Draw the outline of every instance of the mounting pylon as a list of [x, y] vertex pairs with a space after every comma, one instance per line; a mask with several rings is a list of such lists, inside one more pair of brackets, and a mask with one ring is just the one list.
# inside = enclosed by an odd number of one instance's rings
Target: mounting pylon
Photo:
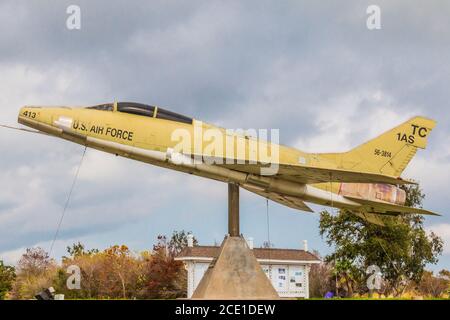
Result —
[[248, 246], [246, 240], [240, 235], [239, 224], [239, 185], [228, 183], [228, 234], [221, 245], [219, 255], [214, 258], [197, 287], [192, 296], [192, 299], [280, 299], [270, 281], [261, 268], [252, 251]]

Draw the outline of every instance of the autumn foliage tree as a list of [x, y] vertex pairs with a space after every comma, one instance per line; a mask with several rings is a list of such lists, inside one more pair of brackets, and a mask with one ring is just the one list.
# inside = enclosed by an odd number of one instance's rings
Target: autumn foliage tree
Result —
[[[145, 251], [138, 254], [133, 252], [126, 246], [112, 246], [102, 251], [95, 249], [87, 250], [81, 242], [67, 248], [68, 256], [63, 258], [62, 266], [58, 270], [54, 285], [58, 292], [65, 294], [66, 298], [134, 299], [175, 298], [185, 296], [187, 283], [186, 272], [181, 262], [174, 260], [175, 256], [187, 245], [187, 233], [183, 230], [174, 232], [169, 240], [163, 235], [158, 236], [157, 241], [151, 252]], [[75, 265], [80, 268], [82, 281], [80, 290], [69, 290], [65, 284], [70, 275], [65, 272], [70, 265]], [[198, 241], [194, 239], [194, 245]]]
[[436, 276], [430, 271], [425, 271], [423, 274], [421, 279], [417, 285], [417, 290], [426, 296], [439, 297], [446, 293], [450, 293], [450, 271], [446, 270], [441, 270]]
[[17, 269], [17, 277], [12, 290], [12, 297], [18, 299], [29, 299], [34, 297], [39, 291], [52, 285], [57, 268], [55, 261], [51, 259], [46, 251], [39, 247], [34, 248], [28, 248], [19, 261]]
[[[330, 291], [334, 291], [335, 284], [333, 277], [333, 268], [331, 264], [325, 261], [321, 261], [320, 263], [316, 264], [312, 264], [309, 273], [309, 283], [310, 297], [324, 297], [326, 293]], [[321, 259], [319, 252], [313, 251], [314, 255]]]
[[[140, 277], [142, 266], [142, 259], [130, 251], [128, 247], [124, 245], [114, 245], [102, 251], [96, 249], [86, 250], [83, 244], [77, 243], [67, 249], [70, 256], [63, 258], [62, 267], [59, 269], [55, 287], [60, 292], [65, 294], [67, 298], [90, 298], [125, 299], [136, 298], [139, 293]], [[67, 268], [72, 265], [76, 265], [80, 268], [81, 276], [80, 290], [69, 290], [66, 285], [67, 280], [70, 275], [66, 273]]]
[[[138, 253], [132, 252], [126, 245], [114, 245], [102, 251], [95, 249], [87, 249], [82, 243], [78, 242], [67, 248], [67, 256], [62, 257], [62, 263], [58, 265], [43, 248], [30, 248], [22, 255], [17, 268], [17, 278], [15, 279], [14, 269], [0, 264], [0, 298], [4, 297], [6, 293], [11, 291], [11, 297], [17, 299], [31, 299], [39, 292], [53, 285], [57, 293], [64, 294], [66, 299], [133, 299], [176, 298], [185, 296], [187, 284], [186, 273], [183, 263], [174, 259], [187, 244], [187, 231], [174, 231], [170, 239], [163, 235], [159, 235], [152, 251], [145, 251]], [[67, 272], [72, 265], [79, 268], [81, 279], [79, 288], [70, 288], [66, 285], [72, 274]], [[193, 238], [195, 246], [198, 240]]]
[[176, 237], [172, 237], [170, 241], [163, 235], [158, 236], [158, 241], [153, 248], [153, 253], [151, 257], [147, 262], [145, 269], [145, 279], [146, 285], [143, 291], [143, 296], [147, 298], [175, 298], [184, 297], [186, 294], [186, 272], [183, 266], [183, 263], [174, 259], [176, 255], [182, 248], [178, 247], [179, 241], [178, 233], [175, 233]]
[[[69, 255], [62, 258], [62, 265], [58, 270], [57, 277], [55, 280], [55, 288], [57, 292], [65, 294], [65, 298], [94, 298], [99, 296], [99, 290], [100, 286], [99, 279], [99, 275], [102, 271], [99, 254], [99, 250], [95, 249], [86, 250], [84, 245], [79, 242], [66, 249]], [[75, 265], [80, 268], [81, 276], [81, 288], [78, 290], [69, 290], [67, 287], [67, 279], [70, 275], [66, 271], [70, 265]]]

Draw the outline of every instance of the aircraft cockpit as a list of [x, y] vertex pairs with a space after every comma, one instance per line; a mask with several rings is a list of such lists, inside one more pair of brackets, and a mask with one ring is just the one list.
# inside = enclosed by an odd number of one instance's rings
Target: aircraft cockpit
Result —
[[[159, 107], [139, 103], [129, 102], [117, 102], [117, 111], [120, 112], [149, 117], [174, 121], [190, 124], [192, 124], [193, 119]], [[114, 111], [114, 103], [107, 103], [88, 107], [85, 109], [91, 109], [105, 111]]]

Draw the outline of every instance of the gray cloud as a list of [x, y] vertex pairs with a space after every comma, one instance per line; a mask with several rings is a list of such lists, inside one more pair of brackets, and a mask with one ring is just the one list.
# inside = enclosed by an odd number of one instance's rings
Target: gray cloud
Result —
[[[281, 128], [281, 142], [314, 151], [325, 147], [343, 151], [413, 114], [419, 113], [438, 119], [438, 125], [431, 138], [429, 149], [420, 153], [407, 174], [424, 181], [423, 187], [428, 194], [426, 205], [445, 214], [448, 207], [445, 190], [450, 156], [448, 142], [450, 131], [448, 110], [450, 74], [450, 29], [448, 1], [378, 1], [382, 11], [382, 31], [368, 31], [365, 25], [367, 1], [331, 1], [320, 3], [313, 1], [189, 1], [77, 1], [82, 13], [82, 30], [70, 31], [65, 28], [66, 8], [72, 1], [11, 1], [0, 3], [0, 87], [1, 123], [14, 123], [20, 106], [26, 104], [93, 104], [116, 99], [154, 103], [225, 127], [238, 128]], [[225, 232], [220, 228], [223, 218], [221, 185], [93, 152], [88, 154], [61, 237], [68, 239], [106, 234], [113, 236], [115, 228], [130, 228], [128, 232], [133, 234], [133, 223], [156, 222], [149, 233], [170, 232], [170, 222], [183, 221], [206, 242]], [[0, 251], [8, 251], [51, 239], [59, 212], [81, 151], [80, 147], [59, 140], [2, 130], [0, 134], [1, 163], [0, 186], [5, 191], [0, 197]], [[289, 209], [273, 206], [282, 222], [274, 222], [274, 236], [279, 244], [297, 246], [298, 239], [286, 240], [277, 234], [298, 234], [297, 227], [312, 240], [314, 246], [326, 250], [322, 240], [310, 232], [317, 229], [317, 221], [312, 218], [295, 214]], [[259, 219], [261, 199], [248, 195], [246, 209], [252, 217]], [[260, 238], [264, 236], [264, 228], [244, 220], [244, 228]], [[217, 195], [211, 199], [204, 199], [205, 189]], [[216, 227], [205, 231], [204, 220]]]

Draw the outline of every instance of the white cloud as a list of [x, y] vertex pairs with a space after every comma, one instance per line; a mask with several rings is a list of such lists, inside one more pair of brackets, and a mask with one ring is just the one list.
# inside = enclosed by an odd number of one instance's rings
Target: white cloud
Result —
[[438, 217], [434, 219], [445, 219], [449, 211], [448, 202], [448, 183], [450, 180], [450, 137], [446, 137], [439, 143], [439, 127], [436, 127], [430, 135], [427, 148], [426, 150], [419, 149], [415, 157], [405, 171], [403, 175], [405, 177], [412, 178], [418, 180], [426, 196], [424, 201], [426, 206], [434, 210], [443, 215], [443, 217]]
[[[24, 246], [11, 250], [0, 252], [0, 260], [3, 260], [5, 264], [17, 266], [18, 263], [22, 256], [26, 251], [27, 248], [33, 248], [40, 247], [45, 251], [50, 254], [50, 248], [53, 241], [40, 241], [29, 245], [25, 247]], [[88, 238], [84, 237], [76, 237], [78, 238], [59, 239], [54, 242], [53, 247], [51, 254], [51, 258], [58, 260], [61, 256], [67, 255], [67, 247], [72, 245], [72, 244], [80, 242], [84, 244]], [[86, 246], [86, 249], [97, 248], [95, 245], [95, 240], [89, 239], [89, 244], [95, 246]]]
[[410, 109], [409, 114], [401, 114], [395, 111], [393, 99], [380, 91], [372, 92], [368, 91], [355, 92], [335, 97], [324, 104], [316, 106], [315, 116], [313, 121], [316, 132], [312, 132], [309, 137], [300, 137], [294, 145], [305, 152], [344, 152], [368, 140], [401, 123], [414, 115], [414, 108]]
[[[200, 7], [190, 15], [186, 15], [175, 24], [170, 25], [165, 28], [156, 28], [152, 30], [140, 30], [131, 36], [126, 46], [126, 50], [145, 54], [152, 58], [161, 57], [172, 59], [177, 59], [185, 57], [188, 55], [195, 55], [201, 51], [206, 47], [211, 48], [216, 47], [218, 42], [221, 42], [224, 36], [238, 29], [242, 21], [239, 9], [239, 4], [226, 4], [218, 2], [212, 2]], [[220, 16], [215, 15], [219, 10]]]
[[7, 265], [11, 265], [15, 266], [18, 262], [25, 251], [25, 248], [20, 248], [16, 249], [3, 252], [0, 252], [0, 260], [1, 260]]
[[[49, 68], [45, 68], [38, 66], [22, 63], [0, 63], [0, 82], [2, 85], [2, 93], [0, 96], [0, 106], [2, 106], [2, 111], [0, 114], [0, 122], [15, 123], [19, 109], [22, 105], [70, 105], [71, 103], [80, 104], [82, 101], [79, 95], [82, 94], [86, 97], [92, 96], [95, 92], [104, 92], [103, 81], [99, 80], [95, 72], [87, 69], [83, 66], [79, 66], [63, 62], [64, 63], [56, 63]], [[89, 85], [93, 82], [96, 82], [96, 89]]]

